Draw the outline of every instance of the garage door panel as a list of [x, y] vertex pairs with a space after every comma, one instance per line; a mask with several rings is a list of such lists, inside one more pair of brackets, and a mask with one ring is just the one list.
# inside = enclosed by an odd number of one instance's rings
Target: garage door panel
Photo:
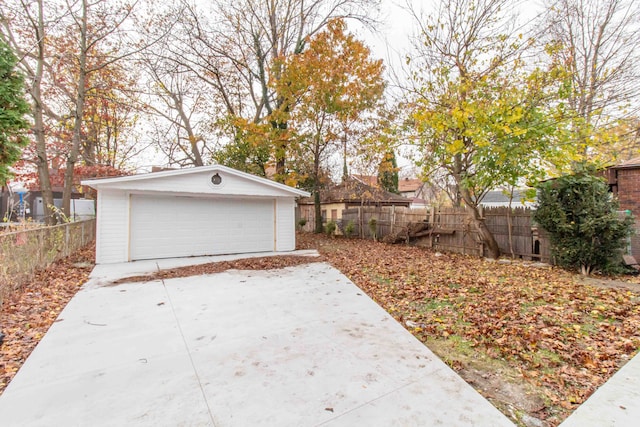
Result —
[[131, 214], [130, 251], [132, 260], [171, 257], [213, 255], [219, 254], [270, 251], [274, 250], [274, 222], [273, 201], [266, 199], [205, 198], [143, 195], [131, 195]]

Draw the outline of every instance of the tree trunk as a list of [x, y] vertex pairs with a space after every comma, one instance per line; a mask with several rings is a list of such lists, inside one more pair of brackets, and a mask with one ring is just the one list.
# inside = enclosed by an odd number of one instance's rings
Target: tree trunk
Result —
[[86, 90], [85, 86], [87, 73], [87, 1], [82, 0], [82, 10], [80, 36], [79, 63], [79, 70], [78, 83], [76, 97], [76, 106], [74, 114], [74, 126], [72, 140], [72, 146], [67, 159], [64, 177], [64, 184], [62, 206], [62, 211], [67, 218], [71, 218], [70, 203], [73, 186], [74, 168], [78, 158], [79, 151], [81, 140], [81, 134], [83, 119]]
[[[315, 149], [314, 156], [314, 166], [313, 170], [314, 188], [314, 199], [315, 221], [315, 233], [323, 233], [323, 223], [321, 213], [320, 183], [319, 181], [320, 163], [319, 151]], [[317, 141], [316, 146], [317, 148]]]
[[500, 255], [500, 249], [493, 235], [486, 225], [484, 218], [481, 217], [478, 204], [474, 202], [468, 189], [461, 187], [460, 190], [461, 195], [466, 204], [466, 208], [470, 219], [479, 234], [482, 241], [487, 247], [488, 251], [488, 257], [492, 259], [497, 259]]
[[320, 193], [317, 185], [314, 191], [314, 199], [315, 221], [315, 233], [323, 233], [323, 223], [321, 214]]
[[44, 126], [41, 87], [44, 63], [44, 30], [43, 7], [43, 0], [38, 0], [38, 22], [37, 27], [38, 55], [35, 74], [31, 92], [33, 99], [34, 126], [33, 128], [36, 146], [36, 153], [37, 157], [36, 162], [40, 187], [43, 200], [44, 220], [47, 225], [54, 225], [56, 222], [56, 218], [53, 214], [53, 209], [54, 203], [52, 191], [46, 145]]
[[204, 164], [201, 153], [197, 145], [199, 139], [196, 135], [190, 122], [190, 118], [186, 113], [183, 107], [182, 96], [178, 97], [176, 94], [171, 94], [172, 97], [177, 110], [180, 116], [188, 137], [189, 141], [191, 154], [193, 163], [195, 167], [203, 166]]

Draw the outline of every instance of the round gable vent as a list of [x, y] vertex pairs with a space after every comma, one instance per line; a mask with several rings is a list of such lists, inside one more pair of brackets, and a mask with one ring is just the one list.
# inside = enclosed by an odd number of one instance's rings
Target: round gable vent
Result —
[[211, 177], [211, 183], [215, 185], [220, 185], [222, 182], [222, 178], [219, 174], [218, 172]]

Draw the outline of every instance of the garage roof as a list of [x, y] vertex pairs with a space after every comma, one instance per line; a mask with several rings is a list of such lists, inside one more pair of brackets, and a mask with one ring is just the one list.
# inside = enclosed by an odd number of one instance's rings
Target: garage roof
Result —
[[[152, 191], [190, 193], [200, 193], [238, 195], [282, 196], [297, 196], [308, 197], [309, 193], [271, 180], [253, 175], [220, 165], [206, 166], [110, 178], [85, 180], [80, 183], [98, 190], [105, 189], [111, 190]], [[219, 182], [214, 182], [216, 175]]]

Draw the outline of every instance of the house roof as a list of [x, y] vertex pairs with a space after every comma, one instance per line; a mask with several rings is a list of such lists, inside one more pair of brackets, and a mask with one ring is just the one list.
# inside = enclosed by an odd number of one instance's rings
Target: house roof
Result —
[[[501, 203], [508, 204], [510, 199], [509, 195], [507, 195], [501, 190], [492, 190], [487, 193], [484, 197], [481, 202], [483, 204], [490, 204]], [[523, 200], [526, 201], [526, 190], [522, 189], [516, 189], [513, 193], [512, 203], [522, 203]]]
[[419, 179], [404, 178], [404, 179], [399, 180], [398, 184], [398, 188], [399, 192], [412, 192], [417, 190], [423, 185], [423, 181]]
[[618, 164], [611, 166], [610, 169], [623, 169], [640, 168], [640, 157], [636, 157], [622, 162]]
[[[180, 178], [180, 183], [186, 187], [189, 185], [184, 179], [189, 177], [189, 175], [208, 175], [215, 172], [223, 173], [233, 177], [240, 178], [270, 189], [280, 193], [297, 196], [308, 197], [310, 193], [264, 178], [253, 175], [224, 166], [215, 164], [217, 165], [205, 166], [173, 170], [110, 178], [82, 180], [81, 184], [89, 186], [98, 190], [110, 188], [116, 189], [121, 188], [131, 189], [134, 184], [147, 185], [152, 182], [173, 182], [174, 184], [171, 191], [175, 191], [176, 178]], [[184, 192], [189, 192], [190, 188], [184, 188]]]
[[[321, 203], [325, 204], [330, 203], [357, 203], [368, 204], [379, 203], [391, 205], [404, 205], [409, 206], [412, 200], [399, 195], [388, 192], [380, 188], [371, 186], [364, 183], [357, 178], [349, 177], [341, 183], [333, 186], [321, 192]], [[313, 203], [313, 198], [302, 199], [298, 202], [304, 204], [309, 204]]]
[[351, 177], [362, 182], [363, 183], [372, 187], [379, 187], [378, 180], [377, 176], [373, 175], [366, 175], [352, 174]]

